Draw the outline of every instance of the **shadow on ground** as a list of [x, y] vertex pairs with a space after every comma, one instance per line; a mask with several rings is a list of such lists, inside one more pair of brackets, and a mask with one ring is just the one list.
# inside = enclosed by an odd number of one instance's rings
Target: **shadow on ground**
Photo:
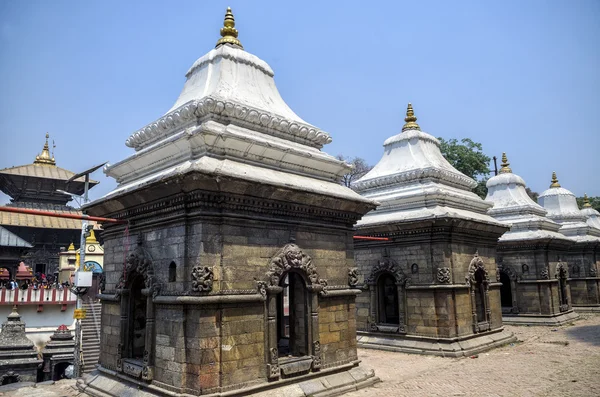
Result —
[[600, 346], [600, 325], [588, 325], [584, 326], [573, 327], [565, 331], [571, 337], [579, 341], [591, 344], [591, 345]]

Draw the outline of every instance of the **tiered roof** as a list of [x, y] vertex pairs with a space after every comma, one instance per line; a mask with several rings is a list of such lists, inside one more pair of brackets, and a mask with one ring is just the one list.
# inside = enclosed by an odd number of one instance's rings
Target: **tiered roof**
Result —
[[587, 219], [586, 223], [590, 226], [600, 230], [600, 213], [592, 207], [586, 194], [584, 194], [584, 202], [583, 207], [581, 211], [583, 215], [585, 215]]

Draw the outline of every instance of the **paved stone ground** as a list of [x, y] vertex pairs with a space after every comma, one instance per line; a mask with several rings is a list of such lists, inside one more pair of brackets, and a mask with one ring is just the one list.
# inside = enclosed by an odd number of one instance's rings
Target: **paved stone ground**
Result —
[[[373, 368], [382, 381], [374, 387], [345, 394], [346, 397], [401, 396], [417, 397], [422, 396], [516, 396], [583, 397], [600, 396], [600, 315], [582, 315], [579, 321], [559, 327], [541, 327], [505, 326], [516, 334], [520, 342], [479, 354], [477, 358], [466, 358], [454, 359], [359, 349], [359, 355], [364, 365]], [[71, 386], [75, 381], [65, 380], [51, 385], [39, 385], [1, 393], [5, 396], [34, 397], [73, 397], [80, 395]]]

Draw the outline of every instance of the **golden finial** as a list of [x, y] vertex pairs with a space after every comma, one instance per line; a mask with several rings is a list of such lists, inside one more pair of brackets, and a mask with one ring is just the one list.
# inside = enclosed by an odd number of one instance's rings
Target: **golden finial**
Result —
[[553, 171], [552, 176], [552, 181], [551, 179], [552, 185], [551, 183], [550, 188], [558, 188], [562, 186], [558, 183], [557, 175], [556, 177], [556, 172]]
[[402, 131], [414, 129], [416, 130], [420, 130], [420, 126], [416, 123], [417, 118], [414, 114], [413, 108], [411, 103], [408, 103], [408, 105], [405, 119], [405, 123], [402, 129]]
[[588, 197], [587, 194], [584, 193], [583, 204], [583, 208], [589, 208], [593, 207], [591, 205]]
[[49, 147], [48, 142], [49, 135], [50, 134], [46, 133], [46, 138], [44, 146], [42, 151], [36, 158], [34, 162], [34, 164], [55, 165], [56, 165], [56, 163], [54, 157], [50, 155]]
[[512, 169], [508, 166], [510, 165], [508, 162], [507, 158], [506, 153], [503, 152], [502, 155], [502, 159], [501, 168], [499, 171], [499, 173], [512, 173]]
[[75, 251], [75, 247], [73, 243], [74, 242], [71, 242], [67, 249], [67, 251]]
[[94, 231], [92, 228], [89, 233], [90, 233], [88, 237], [86, 239], [86, 244], [93, 244], [97, 243], [97, 242]]
[[228, 7], [225, 15], [224, 22], [224, 27], [220, 29], [220, 35], [222, 36], [217, 42], [216, 47], [223, 44], [230, 44], [238, 46], [243, 49], [241, 42], [237, 39], [238, 35], [238, 31], [235, 27], [235, 21], [230, 7]]

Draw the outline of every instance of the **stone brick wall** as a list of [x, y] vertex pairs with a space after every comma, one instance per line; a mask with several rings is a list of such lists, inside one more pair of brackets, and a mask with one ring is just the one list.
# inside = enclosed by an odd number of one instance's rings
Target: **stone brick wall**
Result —
[[325, 298], [320, 301], [319, 318], [319, 336], [324, 364], [324, 368], [335, 366], [338, 363], [345, 363], [357, 359], [356, 346], [356, 305], [346, 298]]

